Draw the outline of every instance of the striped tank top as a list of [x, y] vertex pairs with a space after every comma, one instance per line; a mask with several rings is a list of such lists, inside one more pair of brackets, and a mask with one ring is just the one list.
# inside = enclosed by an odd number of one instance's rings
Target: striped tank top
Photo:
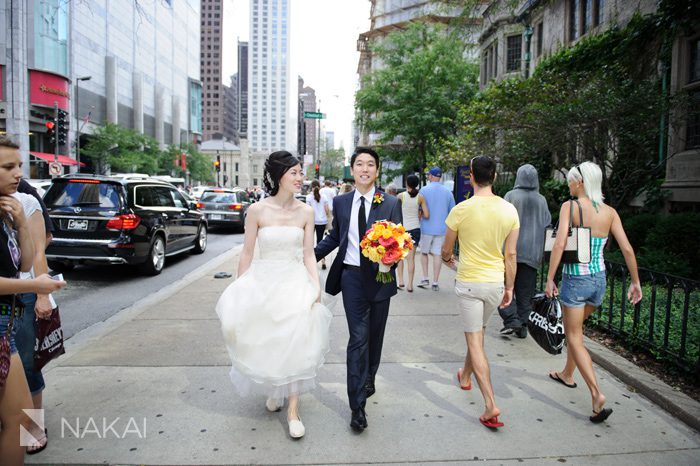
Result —
[[603, 253], [604, 248], [608, 238], [604, 238], [591, 236], [591, 262], [586, 264], [580, 263], [567, 263], [563, 265], [563, 273], [565, 274], [578, 276], [585, 275], [591, 275], [600, 272], [605, 271], [605, 267]]

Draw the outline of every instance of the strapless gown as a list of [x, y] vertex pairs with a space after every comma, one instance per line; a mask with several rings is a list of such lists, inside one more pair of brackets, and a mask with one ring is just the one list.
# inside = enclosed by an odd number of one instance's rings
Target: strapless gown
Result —
[[231, 379], [241, 396], [261, 392], [281, 403], [284, 398], [313, 388], [315, 379], [329, 349], [329, 331], [332, 315], [328, 308], [316, 301], [320, 291], [303, 264], [303, 229], [298, 227], [275, 226], [259, 229], [257, 238], [259, 257], [253, 260], [249, 269], [224, 290], [215, 308], [220, 319], [224, 340], [232, 362]]

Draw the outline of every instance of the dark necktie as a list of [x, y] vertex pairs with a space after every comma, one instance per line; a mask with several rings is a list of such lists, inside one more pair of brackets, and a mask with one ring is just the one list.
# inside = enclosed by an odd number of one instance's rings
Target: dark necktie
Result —
[[365, 199], [362, 195], [360, 199], [361, 204], [359, 209], [358, 216], [358, 225], [359, 241], [362, 241], [363, 237], [367, 229], [366, 222]]

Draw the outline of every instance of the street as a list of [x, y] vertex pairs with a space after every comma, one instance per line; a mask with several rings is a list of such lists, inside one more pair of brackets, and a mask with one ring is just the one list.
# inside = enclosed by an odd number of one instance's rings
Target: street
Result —
[[54, 295], [60, 309], [64, 333], [64, 338], [68, 339], [78, 332], [94, 324], [105, 320], [158, 290], [181, 278], [188, 273], [217, 257], [222, 253], [243, 242], [243, 235], [235, 230], [220, 228], [210, 228], [207, 248], [204, 254], [198, 255], [186, 253], [166, 258], [166, 265], [161, 274], [156, 276], [141, 275], [135, 267], [123, 266], [77, 266], [74, 270], [64, 273], [64, 277], [68, 284], [65, 288]]

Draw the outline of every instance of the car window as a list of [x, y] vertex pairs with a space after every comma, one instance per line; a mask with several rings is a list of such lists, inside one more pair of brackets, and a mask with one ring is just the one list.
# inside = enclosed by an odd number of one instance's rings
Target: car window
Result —
[[183, 209], [188, 209], [189, 207], [187, 200], [176, 190], [172, 189], [170, 189], [170, 193], [172, 197], [174, 204], [175, 207]]
[[236, 194], [227, 192], [206, 192], [201, 196], [200, 202], [223, 203], [237, 203]]
[[134, 188], [135, 196], [135, 204], [145, 207], [152, 207], [157, 206], [153, 191], [150, 187], [146, 186], [138, 186]]
[[95, 180], [78, 180], [74, 181], [58, 182], [53, 184], [51, 188], [46, 194], [44, 201], [48, 207], [77, 207], [75, 206], [100, 208], [113, 210], [120, 206], [119, 185], [111, 183], [105, 183]]
[[175, 203], [170, 193], [170, 188], [158, 186], [153, 188], [154, 194], [156, 198], [157, 205], [161, 207], [175, 207]]

